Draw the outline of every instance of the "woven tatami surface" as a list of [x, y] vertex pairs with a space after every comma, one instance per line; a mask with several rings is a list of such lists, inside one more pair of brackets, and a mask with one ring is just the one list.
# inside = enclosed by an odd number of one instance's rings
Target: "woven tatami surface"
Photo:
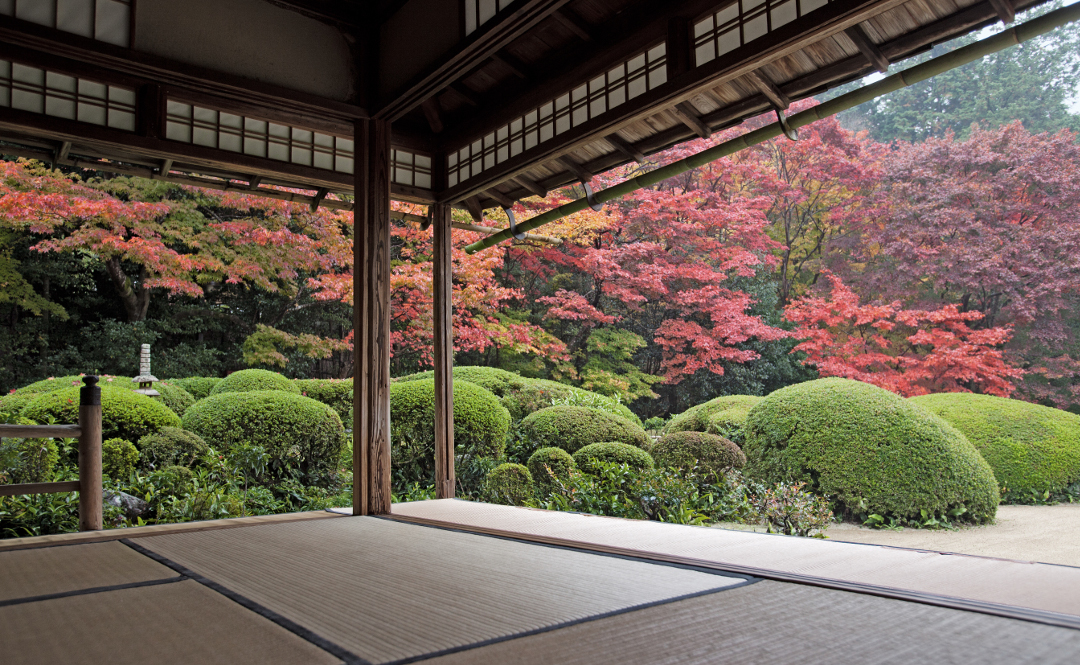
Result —
[[269, 609], [370, 662], [391, 662], [546, 628], [636, 606], [743, 584], [745, 580], [668, 566], [547, 547], [372, 518], [355, 517], [141, 538], [136, 543]]
[[1042, 665], [1076, 663], [1080, 652], [1080, 631], [878, 597], [793, 584], [764, 581], [749, 586], [620, 615], [424, 661], [432, 665], [599, 665], [721, 663], [728, 665], [786, 663], [847, 665], [880, 664], [910, 665], [917, 664]]
[[176, 577], [175, 572], [116, 541], [94, 545], [89, 544], [0, 552], [0, 603], [11, 600]]
[[342, 662], [303, 639], [192, 580], [154, 586], [135, 588], [0, 607], [0, 661], [7, 665], [47, 665], [85, 663], [116, 665], [203, 665], [252, 663], [262, 665], [322, 665]]
[[393, 504], [394, 516], [419, 519], [605, 547], [657, 553], [688, 559], [825, 578], [1074, 615], [1080, 615], [1080, 568], [1028, 563], [828, 541], [724, 530], [687, 527], [651, 522], [622, 520], [559, 512], [526, 509], [454, 500], [444, 500]]

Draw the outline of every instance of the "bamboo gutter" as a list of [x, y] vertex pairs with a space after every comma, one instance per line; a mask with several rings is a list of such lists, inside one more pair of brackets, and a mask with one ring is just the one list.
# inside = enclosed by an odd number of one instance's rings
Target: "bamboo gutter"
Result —
[[[1048, 13], [1002, 32], [840, 96], [787, 118], [787, 122], [795, 131], [799, 128], [974, 61], [985, 56], [1042, 35], [1080, 18], [1080, 2]], [[785, 131], [779, 122], [753, 131], [715, 146], [704, 151], [606, 189], [595, 192], [594, 201], [601, 203], [609, 202], [750, 147], [782, 135]], [[529, 231], [586, 209], [590, 202], [584, 197], [553, 209], [517, 224], [518, 231]], [[507, 229], [466, 246], [465, 251], [472, 254], [511, 238], [511, 232]]]

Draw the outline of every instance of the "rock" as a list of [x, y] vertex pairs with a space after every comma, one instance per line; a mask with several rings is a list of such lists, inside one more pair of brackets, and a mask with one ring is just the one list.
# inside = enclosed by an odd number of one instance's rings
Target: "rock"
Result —
[[147, 502], [135, 496], [122, 492], [116, 492], [105, 490], [103, 492], [103, 502], [120, 508], [128, 519], [133, 520], [139, 517], [145, 517], [149, 512], [149, 506]]

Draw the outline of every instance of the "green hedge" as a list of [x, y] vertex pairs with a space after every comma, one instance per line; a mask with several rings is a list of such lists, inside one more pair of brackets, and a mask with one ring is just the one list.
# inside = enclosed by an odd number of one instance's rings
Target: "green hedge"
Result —
[[[725, 433], [712, 428], [712, 419], [719, 414], [729, 411], [737, 412], [733, 416], [734, 422], [744, 422], [746, 413], [764, 399], [763, 397], [743, 395], [729, 395], [719, 397], [692, 407], [683, 412], [672, 417], [664, 429], [663, 434], [669, 434], [682, 431], [712, 432], [726, 437]], [[720, 426], [726, 420], [718, 420], [716, 425]]]
[[37, 397], [38, 393], [18, 393], [17, 392], [0, 397], [0, 422], [6, 422], [10, 420], [15, 420], [21, 413], [25, 407]]
[[144, 437], [137, 442], [140, 451], [141, 466], [146, 469], [163, 469], [170, 466], [178, 466], [191, 467], [204, 455], [209, 451], [209, 447], [202, 437], [192, 432], [176, 427], [165, 427], [158, 432]]
[[697, 469], [697, 473], [709, 482], [717, 482], [726, 470], [742, 468], [746, 462], [744, 454], [734, 442], [714, 434], [691, 431], [681, 431], [666, 435], [652, 447], [650, 451], [658, 466], [675, 468], [685, 470]]
[[300, 390], [292, 381], [283, 375], [275, 372], [259, 369], [248, 369], [234, 372], [216, 384], [211, 391], [211, 396], [219, 395], [225, 393], [230, 393], [274, 390], [289, 393], [299, 394]]
[[[46, 438], [5, 438], [0, 441], [0, 482], [13, 484], [46, 482], [52, 480], [55, 468], [59, 460], [59, 452], [55, 440]], [[24, 418], [16, 419], [16, 424], [31, 425], [36, 423]]]
[[1008, 502], [1029, 501], [1048, 492], [1054, 494], [1080, 480], [1080, 416], [1062, 410], [1005, 398], [967, 393], [930, 394], [913, 398], [912, 402], [938, 415], [965, 435], [993, 469], [1004, 500]]
[[576, 464], [572, 456], [562, 449], [555, 447], [548, 447], [537, 450], [528, 458], [527, 467], [535, 483], [542, 493], [547, 494], [553, 489], [556, 479], [563, 480], [568, 479], [572, 470], [576, 469]]
[[522, 505], [534, 496], [535, 492], [533, 480], [529, 471], [526, 467], [520, 464], [504, 463], [491, 470], [487, 476], [484, 486], [485, 497], [489, 502], [507, 505]]
[[313, 399], [278, 390], [217, 393], [195, 404], [184, 416], [183, 427], [201, 437], [213, 448], [226, 452], [242, 444], [261, 446], [270, 457], [272, 469], [280, 473], [286, 465], [294, 466], [304, 473], [314, 475], [332, 472], [337, 468], [342, 446], [345, 442], [345, 432], [339, 417], [331, 408]]
[[790, 386], [773, 392], [750, 411], [747, 426], [747, 440], [743, 450], [747, 458], [746, 475], [765, 482], [807, 481], [809, 490], [832, 498], [839, 511], [855, 517], [872, 514], [917, 520], [925, 510], [928, 514], [978, 523], [993, 519], [999, 499], [998, 487], [990, 468], [965, 436], [939, 417], [888, 391], [854, 380], [827, 378]]
[[[434, 433], [435, 421], [434, 402], [435, 388], [433, 380], [418, 380], [390, 384], [392, 465], [407, 482], [431, 483], [434, 477]], [[454, 435], [456, 454], [463, 462], [479, 458], [496, 459], [502, 458], [511, 417], [491, 392], [477, 385], [463, 381], [455, 381], [453, 388]]]
[[186, 377], [188, 378], [170, 379], [167, 381], [172, 384], [177, 385], [189, 392], [197, 401], [208, 397], [215, 386], [223, 380], [215, 377]]
[[546, 447], [558, 447], [572, 454], [586, 445], [603, 442], [616, 442], [629, 444], [644, 449], [650, 442], [643, 428], [626, 418], [593, 408], [574, 406], [552, 406], [534, 412], [521, 421], [520, 431], [527, 444], [535, 449]]
[[[152, 398], [135, 393], [128, 389], [104, 384], [101, 389], [103, 438], [121, 438], [131, 441], [169, 426], [178, 427], [181, 419], [164, 404]], [[77, 424], [81, 389], [73, 386], [41, 394], [25, 407], [22, 413], [24, 417], [39, 423], [55, 422], [65, 424]]]
[[102, 442], [102, 469], [103, 473], [113, 479], [127, 479], [138, 463], [140, 458], [140, 454], [137, 448], [129, 441], [119, 438], [111, 438]]
[[306, 379], [293, 381], [294, 385], [299, 389], [302, 395], [309, 397], [329, 406], [337, 412], [346, 428], [352, 429], [353, 383], [352, 379]]
[[[160, 393], [159, 400], [179, 416], [197, 400], [193, 395], [173, 380], [155, 382], [152, 387]], [[65, 388], [83, 386], [82, 376], [75, 375], [56, 377], [36, 382], [18, 390], [10, 397], [21, 396], [23, 400], [28, 395], [41, 394]], [[126, 377], [107, 375], [100, 375], [100, 386], [126, 389], [134, 391], [139, 388], [139, 384]]]
[[597, 462], [619, 464], [625, 464], [634, 469], [641, 470], [651, 469], [655, 466], [653, 457], [649, 453], [634, 445], [614, 442], [601, 442], [583, 446], [573, 454], [572, 458], [578, 468], [587, 473], [595, 473], [597, 469]]

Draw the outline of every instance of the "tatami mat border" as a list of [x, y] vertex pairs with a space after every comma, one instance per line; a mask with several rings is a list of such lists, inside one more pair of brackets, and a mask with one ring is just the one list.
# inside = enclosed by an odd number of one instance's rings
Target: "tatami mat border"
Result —
[[74, 596], [94, 594], [148, 586], [154, 586], [173, 583], [190, 579], [182, 574], [178, 576], [160, 579], [81, 589], [75, 590], [14, 599], [0, 600], [0, 607], [4, 607], [34, 602], [44, 601]]
[[566, 547], [583, 551], [619, 555], [634, 559], [678, 564], [732, 574], [738, 574], [777, 581], [814, 586], [979, 613], [1073, 629], [1080, 630], [1080, 616], [928, 593], [910, 590], [759, 568], [612, 546], [605, 546], [587, 542], [518, 532], [402, 515], [390, 515], [383, 518], [406, 523], [417, 524], [534, 543]]

